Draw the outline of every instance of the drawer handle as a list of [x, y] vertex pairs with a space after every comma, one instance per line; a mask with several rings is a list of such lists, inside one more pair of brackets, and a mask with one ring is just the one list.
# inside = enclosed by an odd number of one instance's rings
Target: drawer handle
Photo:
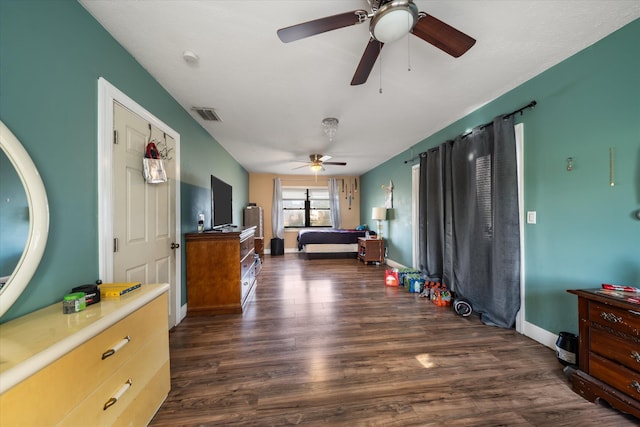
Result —
[[630, 357], [634, 359], [636, 362], [640, 363], [640, 353], [639, 353], [636, 351], [632, 351], [630, 355]]
[[132, 385], [132, 380], [130, 377], [121, 388], [104, 404], [103, 410], [107, 410], [107, 409], [115, 404], [124, 394]]
[[131, 339], [130, 336], [126, 336], [120, 341], [110, 349], [106, 351], [102, 354], [102, 360], [103, 360], [113, 355], [128, 343], [129, 343]]
[[600, 315], [604, 320], [614, 323], [622, 323], [622, 317], [621, 317], [609, 312], [610, 313], [605, 312], [601, 312]]

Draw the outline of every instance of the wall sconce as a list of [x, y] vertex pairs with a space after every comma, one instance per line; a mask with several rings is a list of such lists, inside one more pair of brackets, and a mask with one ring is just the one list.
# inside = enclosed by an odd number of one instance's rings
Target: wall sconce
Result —
[[373, 207], [372, 210], [372, 219], [376, 220], [377, 222], [377, 230], [378, 238], [382, 240], [382, 228], [381, 221], [382, 221], [386, 219], [386, 213], [387, 209], [384, 207]]
[[566, 170], [570, 172], [571, 171], [573, 170], [573, 159], [572, 157], [568, 157], [566, 160], [567, 163]]

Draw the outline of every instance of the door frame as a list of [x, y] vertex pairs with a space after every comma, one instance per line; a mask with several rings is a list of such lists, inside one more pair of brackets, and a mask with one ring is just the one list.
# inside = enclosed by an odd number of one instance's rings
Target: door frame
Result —
[[525, 272], [525, 253], [524, 204], [524, 143], [524, 123], [519, 123], [514, 125], [516, 148], [516, 155], [518, 186], [518, 208], [519, 212], [520, 258], [520, 308], [516, 316], [516, 331], [526, 335], [525, 326], [525, 309], [526, 285], [525, 281], [526, 277]]
[[419, 269], [419, 192], [420, 164], [413, 165], [411, 170], [412, 182], [412, 204], [411, 208], [412, 212], [412, 268]]
[[[99, 277], [107, 283], [113, 280], [113, 232], [114, 228], [113, 211], [113, 161], [112, 148], [114, 120], [113, 115], [113, 103], [117, 102], [141, 117], [174, 139], [175, 143], [174, 158], [176, 163], [175, 178], [175, 236], [176, 242], [181, 243], [180, 223], [180, 134], [164, 123], [102, 77], [98, 81], [98, 231], [99, 253]], [[175, 252], [175, 270], [174, 285], [170, 287], [170, 300], [174, 300], [174, 306], [170, 310], [169, 326], [173, 327], [183, 319], [181, 287], [181, 256], [182, 250], [178, 248]]]

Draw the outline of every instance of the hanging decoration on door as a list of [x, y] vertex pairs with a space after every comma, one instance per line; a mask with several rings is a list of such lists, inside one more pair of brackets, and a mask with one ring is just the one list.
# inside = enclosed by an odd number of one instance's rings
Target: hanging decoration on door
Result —
[[[167, 176], [164, 168], [162, 155], [156, 144], [155, 140], [151, 139], [151, 125], [149, 124], [150, 137], [145, 149], [145, 154], [143, 160], [143, 176], [146, 182], [150, 184], [157, 184], [167, 182]], [[166, 140], [165, 141], [165, 151], [166, 149]], [[164, 138], [166, 139], [166, 133]]]
[[150, 142], [154, 142], [157, 148], [158, 153], [160, 157], [159, 158], [165, 161], [171, 161], [173, 158], [171, 154], [174, 148], [169, 148], [167, 142], [167, 136], [165, 132], [163, 135], [163, 140], [161, 141], [154, 139], [150, 139], [149, 143]]

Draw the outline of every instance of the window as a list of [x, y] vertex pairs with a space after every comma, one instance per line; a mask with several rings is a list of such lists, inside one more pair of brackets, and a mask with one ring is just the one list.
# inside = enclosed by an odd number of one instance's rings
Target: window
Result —
[[314, 187], [310, 188], [298, 187], [283, 187], [282, 191], [284, 214], [284, 228], [303, 227], [332, 227], [331, 219], [328, 187]]

